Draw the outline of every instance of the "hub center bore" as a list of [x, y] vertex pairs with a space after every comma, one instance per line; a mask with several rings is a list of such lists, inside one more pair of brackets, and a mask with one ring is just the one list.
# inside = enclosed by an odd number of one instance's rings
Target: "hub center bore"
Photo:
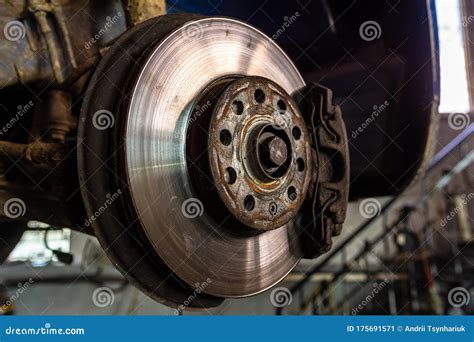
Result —
[[274, 124], [262, 124], [253, 130], [249, 137], [250, 142], [248, 144], [247, 154], [244, 158], [246, 162], [246, 169], [250, 171], [252, 177], [259, 182], [271, 182], [279, 179], [283, 177], [288, 173], [292, 159], [292, 143], [288, 135], [282, 127]]
[[283, 177], [288, 171], [292, 159], [291, 146], [291, 142], [285, 131], [280, 126], [266, 125], [260, 132], [257, 138], [256, 147], [258, 165], [261, 171], [265, 174], [266, 178], [264, 180], [272, 180]]

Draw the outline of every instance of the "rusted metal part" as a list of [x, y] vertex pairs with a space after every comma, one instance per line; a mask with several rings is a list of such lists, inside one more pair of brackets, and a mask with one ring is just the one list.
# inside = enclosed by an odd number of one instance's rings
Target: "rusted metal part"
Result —
[[312, 145], [315, 157], [313, 181], [308, 197], [303, 207], [301, 224], [303, 229], [302, 240], [305, 258], [314, 258], [328, 251], [332, 245], [332, 237], [340, 234], [345, 219], [349, 193], [349, 157], [347, 135], [345, 126], [339, 106], [333, 105], [332, 91], [318, 84], [310, 84], [304, 92], [302, 104], [310, 133], [312, 137]]
[[67, 137], [77, 126], [77, 118], [74, 117], [72, 111], [72, 95], [68, 92], [56, 89], [49, 92], [48, 100], [45, 112], [45, 114], [42, 119], [41, 125], [47, 127], [46, 136], [42, 138], [50, 142], [64, 143]]
[[60, 1], [58, 0], [51, 0], [51, 9], [53, 13], [58, 24], [59, 29], [62, 38], [64, 42], [65, 46], [70, 65], [75, 69], [79, 68], [78, 67], [76, 60], [75, 54], [72, 46], [72, 42], [69, 30], [67, 24], [67, 20]]
[[[29, 144], [24, 144], [0, 141], [0, 159], [4, 163], [0, 180], [0, 207], [4, 210], [0, 212], [0, 219], [10, 221], [37, 220], [53, 225], [68, 227], [86, 232], [80, 225], [85, 214], [78, 196], [74, 193], [78, 186], [76, 173], [74, 169], [73, 146], [69, 145], [36, 141]], [[8, 209], [8, 205], [12, 205], [13, 211]]]
[[53, 78], [52, 72], [46, 50], [41, 48], [41, 43], [39, 37], [33, 28], [33, 20], [22, 16], [23, 13], [28, 13], [26, 0], [22, 2], [19, 1], [13, 4], [9, 2], [0, 2], [0, 26], [4, 28], [6, 32], [9, 32], [8, 39], [3, 39], [0, 43], [0, 87], [3, 88], [15, 85], [19, 83], [29, 83], [41, 80], [51, 81]]
[[166, 4], [165, 0], [125, 0], [124, 2], [127, 9], [129, 25], [132, 26], [152, 18], [166, 14]]
[[0, 42], [0, 87], [7, 87], [23, 84], [39, 83], [45, 85], [54, 83], [68, 85], [73, 82], [97, 64], [101, 49], [127, 29], [125, 11], [120, 0], [97, 1], [79, 0], [54, 0], [50, 1], [40, 0], [16, 0], [0, 3], [0, 27], [12, 28], [12, 36]]
[[230, 212], [246, 226], [263, 231], [279, 228], [294, 218], [303, 203], [311, 177], [312, 168], [310, 138], [303, 117], [290, 95], [272, 81], [261, 77], [245, 77], [232, 82], [220, 96], [214, 111], [209, 130], [209, 159], [213, 178], [220, 197]]
[[46, 143], [38, 141], [28, 144], [23, 144], [4, 141], [0, 141], [0, 156], [8, 157], [11, 160], [17, 160], [20, 158], [22, 160], [31, 162], [35, 164], [55, 167], [65, 159], [72, 146], [56, 143]]
[[52, 12], [51, 4], [44, 0], [29, 0], [29, 9], [33, 14], [37, 22], [41, 32], [46, 42], [46, 44], [55, 79], [58, 84], [64, 83], [66, 76], [64, 72], [66, 68], [66, 62], [62, 56], [63, 52], [57, 35], [52, 26], [48, 18], [48, 13]]

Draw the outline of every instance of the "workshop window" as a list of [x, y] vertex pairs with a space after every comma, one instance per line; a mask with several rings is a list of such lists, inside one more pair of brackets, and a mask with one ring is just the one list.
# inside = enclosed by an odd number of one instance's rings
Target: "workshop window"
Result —
[[463, 36], [463, 27], [465, 19], [461, 14], [461, 5], [460, 1], [450, 0], [436, 0], [437, 15], [439, 36], [441, 71], [441, 96], [440, 113], [463, 112], [470, 111], [466, 64]]

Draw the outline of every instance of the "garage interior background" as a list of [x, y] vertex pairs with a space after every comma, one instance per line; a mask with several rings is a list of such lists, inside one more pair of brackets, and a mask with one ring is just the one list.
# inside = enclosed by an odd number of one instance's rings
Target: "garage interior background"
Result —
[[[337, 238], [330, 254], [311, 261], [302, 261], [297, 267], [277, 288], [247, 299], [227, 300], [218, 308], [178, 314], [227, 314], [231, 315], [296, 314], [472, 314], [474, 310], [473, 295], [474, 243], [473, 237], [474, 217], [474, 166], [470, 166], [452, 178], [443, 178], [469, 156], [474, 147], [472, 111], [474, 103], [474, 0], [436, 0], [439, 37], [439, 52], [441, 63], [441, 84], [440, 127], [435, 142], [436, 155], [429, 172], [397, 198], [381, 197], [365, 199], [350, 203], [343, 234]], [[127, 283], [110, 263], [94, 238], [65, 228], [48, 230], [48, 226], [38, 222], [29, 222], [31, 229], [26, 232], [6, 263], [0, 267], [1, 297], [6, 301], [21, 289], [22, 293], [8, 308], [5, 314], [34, 315], [90, 314], [95, 315], [124, 314], [138, 315], [163, 314], [176, 314], [175, 310], [158, 304]], [[221, 15], [222, 1], [210, 0], [206, 15]], [[168, 1], [167, 6], [168, 12], [178, 12], [187, 7], [178, 1]], [[256, 12], [263, 17], [271, 4], [265, 0]], [[441, 179], [450, 181], [444, 189], [431, 191]], [[395, 226], [391, 224], [408, 212], [407, 219]], [[398, 1], [387, 0], [396, 12]], [[453, 124], [455, 116], [462, 124]], [[305, 4], [298, 2], [304, 12]]]

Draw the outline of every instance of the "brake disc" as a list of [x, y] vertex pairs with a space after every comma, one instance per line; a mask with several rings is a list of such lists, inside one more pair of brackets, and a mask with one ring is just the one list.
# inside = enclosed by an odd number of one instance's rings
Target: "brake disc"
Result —
[[301, 242], [302, 229], [298, 222], [299, 212], [306, 201], [308, 190], [317, 177], [314, 131], [292, 98], [306, 85], [291, 61], [272, 40], [253, 27], [229, 18], [208, 18], [178, 15], [150, 20], [126, 33], [110, 48], [90, 84], [82, 109], [78, 156], [83, 198], [89, 215], [94, 215], [118, 188], [121, 194], [91, 221], [96, 234], [110, 258], [132, 282], [154, 298], [170, 305], [179, 305], [199, 289], [200, 297], [189, 306], [216, 306], [224, 298], [250, 296], [266, 290], [284, 278], [306, 253]]
[[[198, 299], [194, 289], [174, 274], [152, 250], [146, 239], [142, 238], [143, 230], [139, 217], [132, 200], [125, 167], [125, 134], [128, 103], [131, 90], [142, 67], [151, 50], [170, 33], [189, 21], [201, 18], [190, 15], [174, 15], [161, 17], [147, 21], [127, 31], [110, 47], [94, 73], [84, 98], [79, 122], [78, 139], [78, 171], [80, 179], [81, 191], [88, 219], [84, 224], [91, 224], [95, 234], [110, 260], [131, 283], [156, 301], [174, 307], [181, 305], [186, 302], [188, 307], [213, 307], [219, 305], [223, 299], [200, 293]], [[189, 301], [189, 297], [196, 300]]]
[[[234, 227], [231, 221], [216, 221], [207, 213], [208, 204], [200, 199], [188, 177], [188, 165], [185, 152], [187, 127], [193, 118], [195, 99], [214, 81], [230, 75], [255, 75], [272, 79], [290, 94], [303, 87], [304, 83], [296, 69], [286, 55], [264, 35], [252, 27], [231, 19], [209, 18], [188, 23], [172, 33], [154, 49], [141, 71], [132, 93], [128, 113], [126, 133], [126, 160], [131, 194], [143, 228], [158, 255], [177, 275], [189, 284], [199, 283], [208, 278], [212, 280], [204, 292], [223, 297], [235, 297], [252, 295], [264, 290], [281, 280], [296, 264], [300, 257], [297, 251], [297, 233], [292, 224], [261, 234], [239, 234], [239, 227]], [[187, 212], [186, 204], [197, 206], [199, 216]], [[208, 103], [218, 100], [211, 88]]]

